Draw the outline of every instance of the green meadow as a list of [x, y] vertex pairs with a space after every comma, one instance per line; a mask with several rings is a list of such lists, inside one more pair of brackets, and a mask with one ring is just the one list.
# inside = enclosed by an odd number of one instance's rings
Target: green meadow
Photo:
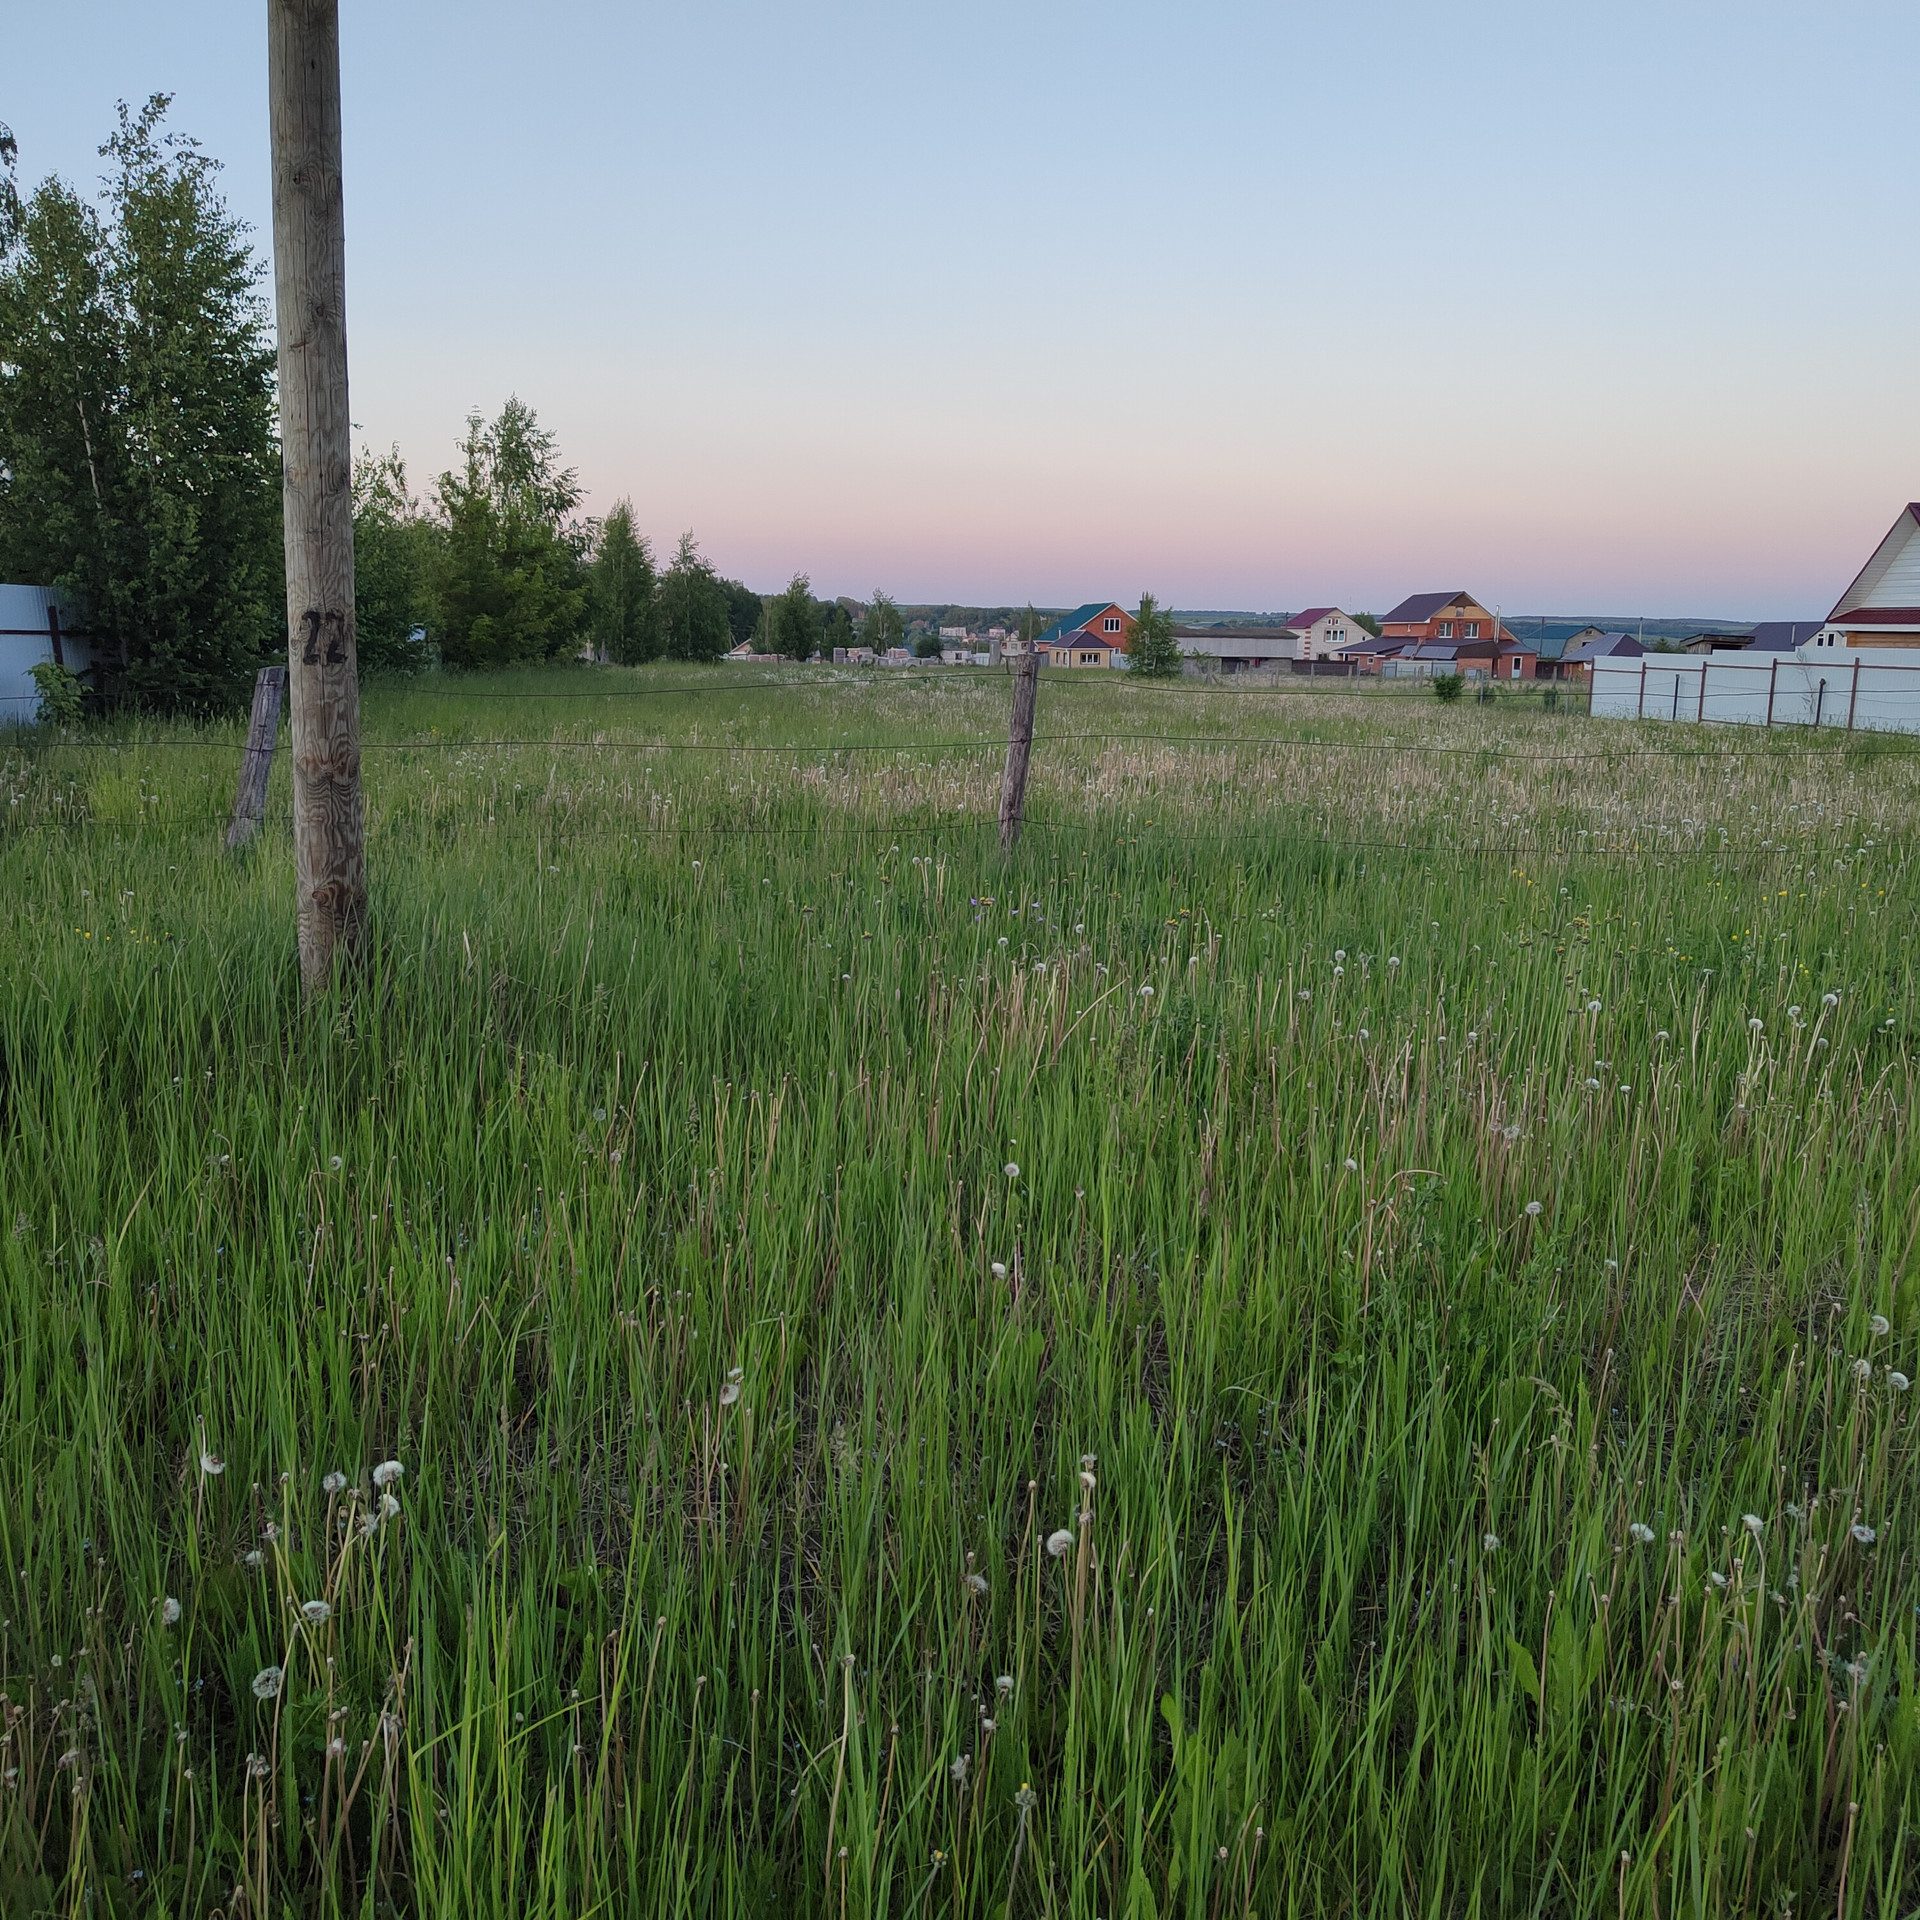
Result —
[[10, 1915], [831, 1916], [1911, 1916], [1920, 1906], [1920, 1493], [1909, 1377], [1920, 1371], [1914, 875], [1920, 752], [1903, 741], [1611, 723], [1527, 701], [1043, 680], [1027, 831], [1009, 861], [994, 829], [1008, 698], [999, 674], [656, 667], [374, 687], [364, 708], [372, 925], [365, 973], [311, 1006], [298, 990], [284, 748], [257, 844], [221, 852], [241, 732], [181, 722], [0, 738], [0, 1909]]

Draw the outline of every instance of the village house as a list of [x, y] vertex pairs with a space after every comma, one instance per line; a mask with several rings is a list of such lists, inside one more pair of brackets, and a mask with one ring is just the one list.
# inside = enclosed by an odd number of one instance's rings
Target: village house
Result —
[[1380, 620], [1382, 639], [1410, 641], [1419, 645], [1467, 643], [1515, 637], [1503, 626], [1497, 635], [1495, 617], [1464, 591], [1422, 593], [1409, 597]]
[[1427, 642], [1410, 645], [1403, 643], [1398, 653], [1384, 658], [1380, 672], [1387, 678], [1429, 678], [1451, 674], [1479, 678], [1493, 678], [1501, 647], [1489, 631], [1484, 637]]
[[1307, 608], [1291, 616], [1287, 623], [1288, 630], [1295, 636], [1293, 658], [1302, 661], [1331, 659], [1352, 641], [1368, 635], [1352, 616], [1332, 605]]
[[1044, 663], [1055, 667], [1110, 668], [1121, 664], [1136, 621], [1116, 602], [1085, 604], [1046, 628], [1033, 642]]
[[1590, 638], [1576, 637], [1578, 645], [1570, 643], [1561, 663], [1562, 676], [1571, 679], [1590, 679], [1593, 664], [1595, 660], [1637, 658], [1643, 656], [1647, 650], [1635, 637], [1622, 631], [1596, 633]]
[[1818, 647], [1920, 648], [1920, 502], [1907, 504], [1866, 565], [1834, 607], [1812, 644]]

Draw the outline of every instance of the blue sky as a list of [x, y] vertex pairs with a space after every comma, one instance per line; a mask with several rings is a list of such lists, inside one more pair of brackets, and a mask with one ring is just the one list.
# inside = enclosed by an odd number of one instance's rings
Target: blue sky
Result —
[[[1382, 608], [1413, 590], [1462, 586], [1507, 609], [1819, 616], [1920, 484], [1920, 249], [1913, 244], [1920, 8], [1903, 4], [1265, 4], [696, 5], [342, 0], [352, 399], [366, 441], [399, 442], [417, 481], [446, 465], [465, 413], [518, 391], [559, 434], [598, 511], [626, 493], [658, 545], [691, 525], [722, 569], [767, 588], [806, 568], [820, 591], [1056, 605], [1149, 589], [1181, 605]], [[171, 90], [174, 122], [223, 160], [232, 204], [268, 234], [263, 0], [14, 0], [0, 98], [27, 175], [92, 180], [115, 100]]]

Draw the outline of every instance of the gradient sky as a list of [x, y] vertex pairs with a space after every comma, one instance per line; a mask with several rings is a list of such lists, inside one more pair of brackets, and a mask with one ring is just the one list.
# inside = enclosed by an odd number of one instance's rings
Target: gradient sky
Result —
[[[1510, 610], [1822, 616], [1920, 483], [1920, 250], [1914, 236], [1920, 12], [1911, 0], [1266, 4], [880, 3], [619, 5], [586, 0], [342, 0], [352, 406], [367, 442], [399, 442], [418, 483], [448, 464], [465, 413], [517, 391], [556, 429], [598, 512], [625, 493], [659, 546], [690, 525], [721, 568], [765, 589], [806, 568], [818, 591], [997, 604], [1157, 594], [1182, 606], [1382, 609], [1413, 590], [1464, 587]], [[223, 161], [230, 201], [268, 239], [264, 0], [6, 0], [0, 113], [20, 138], [22, 173], [92, 181], [116, 99], [172, 91], [173, 120]]]

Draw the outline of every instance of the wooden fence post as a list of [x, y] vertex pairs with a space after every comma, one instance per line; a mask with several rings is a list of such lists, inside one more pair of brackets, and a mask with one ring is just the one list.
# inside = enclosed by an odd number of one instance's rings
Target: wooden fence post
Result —
[[229, 852], [245, 847], [262, 818], [288, 674], [286, 668], [275, 666], [258, 670], [247, 737], [232, 815], [225, 843]]
[[1031, 753], [1040, 654], [1029, 642], [1029, 650], [1015, 661], [1008, 747], [1000, 806], [1000, 828], [1003, 853], [1010, 854], [1016, 846], [1024, 816], [1024, 799]]
[[267, 0], [273, 230], [289, 648], [288, 689], [299, 948], [303, 982], [310, 993], [323, 988], [337, 961], [356, 963], [363, 943], [366, 895], [351, 500], [351, 426], [348, 400], [338, 0]]

